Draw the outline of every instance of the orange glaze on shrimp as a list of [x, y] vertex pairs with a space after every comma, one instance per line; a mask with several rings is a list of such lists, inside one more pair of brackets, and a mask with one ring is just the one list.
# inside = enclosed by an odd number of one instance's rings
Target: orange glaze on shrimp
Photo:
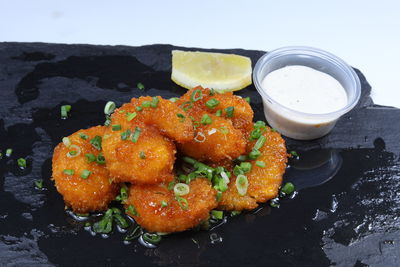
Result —
[[[84, 130], [79, 130], [68, 137], [73, 146], [68, 147], [62, 143], [58, 144], [54, 151], [52, 162], [52, 178], [59, 193], [63, 196], [66, 206], [71, 207], [73, 211], [80, 213], [105, 210], [108, 206], [109, 202], [115, 198], [119, 185], [110, 182], [109, 173], [105, 165], [99, 164], [95, 162], [89, 162], [85, 155], [92, 154], [97, 157], [101, 151], [95, 148], [89, 141], [96, 136], [103, 136], [105, 129], [102, 125]], [[74, 157], [68, 157], [67, 154], [71, 151], [78, 151], [80, 148], [80, 154]], [[86, 170], [90, 172], [88, 178], [82, 178], [81, 175]], [[79, 136], [83, 134], [86, 140]]]

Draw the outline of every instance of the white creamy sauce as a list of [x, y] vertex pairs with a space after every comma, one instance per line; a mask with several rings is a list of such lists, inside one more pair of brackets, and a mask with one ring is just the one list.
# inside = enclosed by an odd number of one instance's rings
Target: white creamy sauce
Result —
[[336, 79], [329, 75], [309, 67], [297, 65], [293, 65], [278, 69], [268, 74], [262, 81], [262, 87], [273, 100], [284, 106], [294, 110], [306, 113], [319, 114], [327, 113], [336, 111], [346, 106], [348, 100], [346, 92], [340, 83]]

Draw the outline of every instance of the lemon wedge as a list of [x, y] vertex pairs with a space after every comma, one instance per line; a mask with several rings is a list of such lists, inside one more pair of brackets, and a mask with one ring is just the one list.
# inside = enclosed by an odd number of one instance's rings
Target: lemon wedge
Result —
[[206, 52], [189, 52], [177, 50], [172, 50], [172, 70], [171, 79], [177, 84], [187, 89], [191, 89], [199, 85], [205, 88], [211, 88], [220, 91], [236, 91], [244, 88], [252, 83], [251, 77], [252, 71], [251, 62], [250, 58], [233, 54], [214, 53]]

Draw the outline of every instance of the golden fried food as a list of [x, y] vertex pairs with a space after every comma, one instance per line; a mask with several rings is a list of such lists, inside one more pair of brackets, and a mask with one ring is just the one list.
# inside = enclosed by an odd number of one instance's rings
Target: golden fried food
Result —
[[[273, 131], [267, 126], [263, 136], [266, 136], [266, 142], [260, 149], [261, 155], [256, 161], [263, 161], [266, 165], [264, 168], [256, 166], [255, 161], [251, 161], [252, 165], [251, 171], [245, 174], [247, 177], [249, 185], [246, 196], [240, 196], [235, 185], [236, 179], [233, 175], [230, 184], [229, 182], [228, 190], [223, 193], [222, 198], [219, 204], [219, 208], [227, 210], [234, 210], [253, 209], [257, 207], [257, 203], [264, 202], [277, 196], [281, 184], [283, 175], [285, 171], [287, 160], [287, 153], [285, 145], [285, 142], [279, 133]], [[253, 141], [248, 144], [247, 149], [248, 153], [252, 149], [256, 141]]]
[[[134, 185], [130, 187], [129, 197], [125, 203], [125, 207], [129, 215], [133, 217], [137, 223], [150, 232], [177, 232], [187, 230], [192, 228], [204, 221], [208, 219], [210, 211], [217, 206], [215, 190], [211, 188], [211, 183], [206, 179], [202, 178], [198, 178], [189, 183], [190, 190], [189, 194], [183, 196], [177, 200], [173, 190], [168, 190], [167, 186], [163, 184], [153, 185]], [[138, 214], [132, 214], [134, 210]]]
[[[190, 90], [183, 95], [177, 103], [182, 106], [189, 105], [190, 102], [193, 107], [186, 110], [192, 116], [199, 113], [206, 112], [209, 114], [215, 114], [219, 111], [221, 112], [221, 116], [232, 121], [234, 128], [241, 130], [245, 134], [251, 131], [253, 126], [253, 110], [247, 101], [239, 96], [235, 95], [231, 92], [227, 92], [222, 94], [200, 86], [198, 86]], [[228, 110], [233, 107], [233, 112], [230, 114]], [[213, 105], [209, 105], [213, 102], [219, 104]], [[201, 98], [194, 102], [193, 102], [193, 99]], [[207, 107], [207, 102], [209, 103]]]
[[179, 149], [186, 155], [193, 157], [200, 160], [213, 161], [220, 161], [226, 159], [233, 159], [245, 152], [246, 145], [246, 141], [241, 131], [234, 128], [231, 121], [225, 119], [214, 115], [208, 115], [212, 122], [211, 124], [201, 125], [196, 128], [195, 138], [191, 141], [182, 144], [178, 144]]
[[[115, 198], [119, 186], [109, 181], [109, 172], [104, 164], [97, 163], [96, 160], [90, 163], [85, 154], [92, 154], [96, 159], [102, 151], [93, 146], [90, 141], [97, 136], [102, 137], [106, 127], [100, 126], [96, 126], [85, 130], [81, 130], [69, 136], [68, 139], [72, 145], [68, 147], [63, 143], [58, 144], [54, 151], [52, 162], [52, 178], [58, 191], [63, 197], [66, 205], [72, 208], [74, 212], [83, 213], [94, 211], [99, 211], [107, 209], [109, 202]], [[68, 158], [67, 153], [75, 154]]]

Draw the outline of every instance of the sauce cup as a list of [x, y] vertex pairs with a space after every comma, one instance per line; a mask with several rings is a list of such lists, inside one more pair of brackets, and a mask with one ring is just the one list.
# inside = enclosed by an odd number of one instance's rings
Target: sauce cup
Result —
[[[340, 117], [354, 108], [360, 99], [361, 89], [359, 78], [353, 69], [341, 59], [334, 55], [325, 51], [315, 48], [298, 46], [280, 48], [265, 54], [256, 63], [253, 73], [253, 81], [258, 92], [262, 96], [265, 116], [270, 126], [274, 128], [284, 135], [291, 138], [299, 140], [312, 140], [323, 136], [329, 133], [333, 128]], [[347, 96], [347, 105], [340, 109], [329, 113], [316, 114], [300, 112], [289, 108], [277, 102], [272, 98], [268, 94], [261, 85], [264, 78], [272, 71], [291, 65], [299, 65], [306, 66], [325, 73], [333, 77], [342, 85], [346, 92]]]

